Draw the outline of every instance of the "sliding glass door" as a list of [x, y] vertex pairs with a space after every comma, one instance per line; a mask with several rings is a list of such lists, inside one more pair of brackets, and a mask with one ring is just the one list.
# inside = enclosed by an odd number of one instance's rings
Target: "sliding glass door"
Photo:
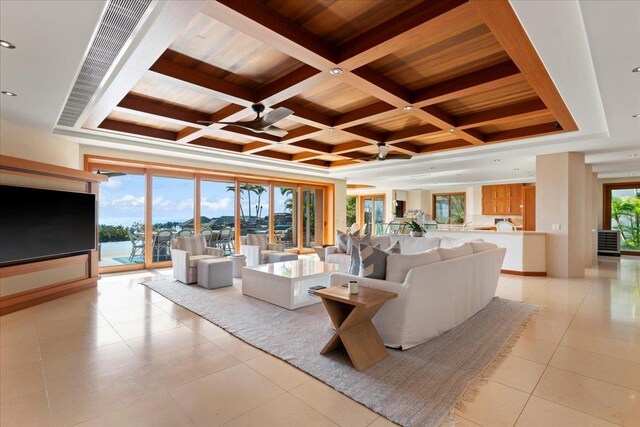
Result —
[[201, 214], [200, 233], [204, 235], [209, 246], [221, 248], [226, 255], [233, 253], [235, 248], [235, 181], [217, 181], [202, 179], [200, 185], [200, 210]]
[[273, 223], [274, 227], [274, 239], [276, 243], [280, 243], [284, 245], [286, 249], [294, 248], [298, 248], [298, 188], [287, 186], [274, 186], [274, 219]]
[[373, 234], [375, 235], [384, 233], [384, 225], [385, 207], [384, 209], [385, 200], [384, 196], [363, 196], [362, 201], [362, 208], [363, 210], [362, 217], [364, 221], [364, 232], [367, 234]]
[[620, 248], [623, 253], [634, 255], [640, 255], [640, 183], [605, 184], [604, 187], [605, 194], [604, 199], [605, 206], [604, 211], [603, 228], [607, 229], [620, 231]]
[[302, 199], [302, 246], [306, 249], [310, 249], [316, 246], [320, 246], [323, 244], [324, 230], [324, 193], [322, 189], [308, 188], [303, 188]]
[[180, 236], [191, 236], [194, 232], [194, 179], [168, 176], [152, 176], [152, 224], [151, 235], [146, 237], [151, 239], [150, 255], [152, 263], [159, 263], [171, 260], [171, 241]]
[[270, 195], [268, 183], [258, 183], [242, 182], [240, 186], [241, 190], [240, 203], [241, 231], [241, 235], [254, 234], [269, 236], [269, 205]]
[[99, 170], [100, 173], [109, 176], [109, 180], [100, 185], [99, 209], [99, 267], [144, 267], [145, 248], [144, 235], [145, 213], [145, 176], [141, 174], [113, 171]]

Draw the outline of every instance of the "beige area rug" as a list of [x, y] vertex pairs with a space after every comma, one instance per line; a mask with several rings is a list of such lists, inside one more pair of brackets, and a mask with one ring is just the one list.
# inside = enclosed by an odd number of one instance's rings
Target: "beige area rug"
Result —
[[174, 280], [157, 280], [143, 284], [167, 298], [214, 323], [246, 342], [297, 367], [395, 423], [407, 426], [437, 426], [448, 417], [452, 408], [472, 399], [480, 383], [497, 365], [514, 342], [520, 330], [539, 307], [531, 304], [495, 298], [481, 311], [454, 329], [426, 343], [406, 351], [390, 350], [390, 356], [363, 372], [353, 369], [345, 352], [338, 351], [322, 357], [319, 352], [332, 335], [330, 320], [321, 303], [291, 311], [243, 295], [237, 287], [208, 290], [195, 286], [188, 286]]

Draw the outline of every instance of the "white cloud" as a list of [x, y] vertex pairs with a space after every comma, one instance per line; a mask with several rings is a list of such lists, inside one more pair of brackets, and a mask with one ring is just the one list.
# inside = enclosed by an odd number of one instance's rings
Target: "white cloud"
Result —
[[100, 184], [100, 188], [104, 189], [104, 188], [108, 189], [113, 190], [120, 188], [122, 185], [122, 181], [120, 180], [115, 180], [111, 179], [109, 180]]
[[167, 199], [161, 196], [158, 196], [153, 198], [152, 205], [154, 209], [170, 209], [174, 207], [175, 203], [175, 201], [171, 199]]
[[213, 210], [213, 211], [227, 209], [232, 205], [232, 199], [229, 197], [225, 197], [218, 200], [211, 201], [205, 198], [202, 198], [201, 203], [201, 207]]
[[115, 207], [137, 207], [144, 206], [144, 196], [137, 197], [129, 194], [126, 195], [108, 202], [109, 205]]

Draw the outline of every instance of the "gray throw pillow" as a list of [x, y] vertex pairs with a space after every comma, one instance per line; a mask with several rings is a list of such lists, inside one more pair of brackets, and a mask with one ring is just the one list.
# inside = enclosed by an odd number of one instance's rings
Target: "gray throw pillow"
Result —
[[[351, 250], [350, 266], [349, 267], [348, 274], [352, 275], [359, 276], [360, 268], [360, 261], [361, 263], [360, 257], [359, 248], [354, 245]], [[379, 249], [381, 244], [377, 244], [375, 247]]]
[[398, 242], [397, 242], [385, 250], [386, 253], [389, 254], [401, 254], [401, 248], [399, 240]]
[[386, 252], [378, 248], [362, 244], [359, 246], [360, 268], [359, 276], [369, 278], [385, 280], [386, 276], [386, 263], [388, 255]]
[[360, 244], [371, 245], [371, 236], [369, 235], [364, 235], [363, 237], [359, 238], [353, 235], [349, 235], [348, 237], [347, 248], [347, 254], [351, 255], [351, 250], [355, 245], [356, 249]]
[[336, 230], [336, 244], [337, 252], [340, 253], [345, 253], [347, 252], [347, 248], [348, 240], [349, 236], [345, 233], [338, 230]]

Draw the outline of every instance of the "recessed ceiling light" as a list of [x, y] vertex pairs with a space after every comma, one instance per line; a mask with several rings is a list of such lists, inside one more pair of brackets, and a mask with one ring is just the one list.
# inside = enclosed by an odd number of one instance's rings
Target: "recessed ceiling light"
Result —
[[430, 167], [430, 170], [434, 170], [437, 168], [435, 167]]
[[447, 130], [451, 133], [453, 133], [455, 130], [455, 128], [450, 128]]
[[333, 132], [336, 130], [334, 127], [331, 127], [327, 129], [328, 131]]
[[6, 48], [11, 49], [15, 49], [16, 47], [14, 44], [8, 41], [4, 40], [0, 40], [0, 46]]
[[339, 75], [343, 73], [343, 70], [340, 68], [336, 67], [329, 70], [329, 73], [333, 75]]
[[495, 159], [492, 161], [496, 162], [500, 162], [500, 159]]
[[463, 176], [461, 175], [463, 174], [459, 173], [455, 176]]
[[636, 157], [640, 156], [638, 153], [636, 153], [628, 155], [628, 157]]
[[632, 69], [632, 72], [640, 72], [640, 67], [636, 67]]
[[403, 109], [408, 111], [413, 109], [414, 107], [411, 105], [407, 105], [403, 107]]
[[633, 176], [635, 174], [631, 173], [626, 174], [629, 176]]
[[515, 171], [519, 171], [521, 169], [517, 168], [512, 169]]
[[13, 97], [16, 97], [17, 95], [16, 93], [8, 91], [1, 91], [2, 94], [5, 95]]

